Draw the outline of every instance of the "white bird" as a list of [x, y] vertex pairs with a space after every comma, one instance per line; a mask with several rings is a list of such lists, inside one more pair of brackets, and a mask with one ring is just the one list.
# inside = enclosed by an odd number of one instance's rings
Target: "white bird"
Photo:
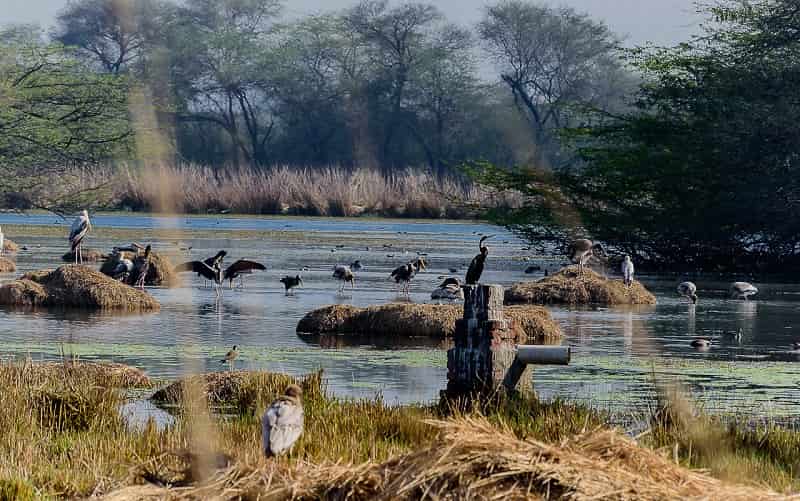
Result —
[[302, 403], [302, 387], [291, 383], [286, 389], [283, 395], [274, 401], [266, 411], [262, 419], [262, 449], [267, 457], [277, 456], [289, 451], [294, 444], [302, 434], [304, 425], [304, 413]]
[[457, 300], [464, 300], [464, 293], [458, 278], [446, 278], [431, 294], [431, 299], [448, 300], [454, 301]]
[[594, 243], [590, 240], [586, 239], [576, 239], [570, 246], [568, 255], [573, 263], [580, 265], [580, 271], [582, 272], [585, 265], [595, 254], [595, 252], [602, 253], [605, 251], [600, 243]]
[[750, 283], [744, 282], [735, 282], [731, 285], [730, 290], [732, 297], [747, 300], [749, 296], [754, 295], [758, 293], [758, 289]]
[[625, 285], [629, 287], [632, 285], [634, 274], [634, 265], [629, 255], [625, 255], [623, 261], [621, 265], [621, 269], [623, 276]]
[[69, 239], [72, 251], [75, 255], [75, 263], [78, 264], [78, 262], [83, 263], [81, 250], [83, 239], [91, 228], [91, 223], [87, 211], [83, 210], [80, 215], [76, 217], [72, 224]]
[[1, 228], [0, 230], [0, 255], [4, 253], [4, 233], [3, 235]]
[[687, 281], [679, 284], [677, 288], [678, 294], [687, 298], [691, 300], [693, 304], [697, 303], [698, 298], [696, 294], [697, 288], [693, 282]]

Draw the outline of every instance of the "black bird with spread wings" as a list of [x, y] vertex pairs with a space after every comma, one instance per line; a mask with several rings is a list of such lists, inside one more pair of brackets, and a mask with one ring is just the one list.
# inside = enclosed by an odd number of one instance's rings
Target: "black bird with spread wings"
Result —
[[487, 239], [491, 238], [495, 235], [490, 235], [488, 236], [484, 236], [480, 239], [479, 244], [480, 253], [474, 257], [469, 266], [465, 279], [465, 283], [469, 285], [473, 285], [478, 283], [484, 270], [486, 260], [488, 255], [489, 248], [483, 244]]
[[257, 270], [266, 270], [265, 265], [257, 262], [243, 259], [239, 259], [224, 270], [223, 280], [230, 280], [230, 287], [233, 288], [233, 280], [239, 277], [241, 286], [244, 287], [243, 278], [244, 274], [251, 274]]
[[180, 264], [175, 269], [175, 273], [188, 272], [193, 272], [210, 281], [214, 284], [215, 292], [218, 296], [220, 292], [219, 286], [222, 282], [223, 271], [221, 267], [224, 256], [228, 254], [223, 249], [214, 256], [203, 261], [192, 261]]

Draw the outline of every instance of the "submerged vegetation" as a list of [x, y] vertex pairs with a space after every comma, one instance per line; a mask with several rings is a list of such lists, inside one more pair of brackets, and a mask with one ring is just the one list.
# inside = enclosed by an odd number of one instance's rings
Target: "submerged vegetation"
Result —
[[[798, 433], [773, 428], [767, 440], [762, 430], [739, 428], [735, 433], [715, 424], [709, 427], [709, 438], [721, 432], [730, 446], [729, 465], [748, 465], [729, 484], [683, 467], [711, 468], [713, 475], [725, 474], [714, 466], [715, 458], [697, 448], [698, 439], [663, 419], [638, 444], [606, 425], [606, 416], [577, 405], [509, 397], [465, 406], [391, 406], [380, 400], [339, 400], [326, 395], [319, 373], [298, 380], [304, 386], [305, 432], [287, 459], [265, 460], [260, 452], [260, 415], [287, 383], [297, 379], [277, 374], [242, 372], [205, 378], [215, 392], [209, 399], [223, 411], [200, 430], [196, 402], [182, 393], [168, 392], [176, 406], [177, 423], [161, 429], [153, 424], [140, 428], [129, 428], [116, 410], [126, 399], [123, 388], [130, 380], [109, 378], [104, 371], [81, 370], [81, 364], [53, 365], [47, 370], [36, 370], [32, 365], [0, 365], [0, 382], [4, 405], [0, 415], [0, 488], [22, 500], [26, 494], [67, 498], [114, 493], [116, 499], [135, 499], [146, 494], [198, 500], [214, 495], [225, 499], [261, 497], [311, 499], [334, 496], [361, 499], [400, 497], [414, 500], [424, 491], [453, 497], [468, 492], [478, 496], [505, 494], [515, 499], [536, 496], [575, 499], [612, 491], [621, 499], [672, 499], [723, 493], [735, 499], [776, 497], [761, 487], [766, 484], [782, 492], [797, 488]], [[201, 469], [204, 459], [219, 468]]]

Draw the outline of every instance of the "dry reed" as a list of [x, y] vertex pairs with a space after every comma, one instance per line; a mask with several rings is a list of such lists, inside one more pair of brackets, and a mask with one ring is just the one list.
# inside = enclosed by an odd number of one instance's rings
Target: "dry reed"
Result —
[[13, 241], [7, 238], [5, 238], [3, 244], [3, 251], [6, 252], [10, 252], [14, 253], [19, 251], [19, 245]]
[[16, 264], [12, 260], [5, 257], [0, 256], [0, 273], [11, 273], [16, 271]]

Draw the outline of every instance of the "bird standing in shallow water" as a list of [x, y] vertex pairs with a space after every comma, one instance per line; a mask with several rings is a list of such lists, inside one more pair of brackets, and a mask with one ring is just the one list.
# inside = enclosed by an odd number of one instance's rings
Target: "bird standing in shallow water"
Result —
[[304, 414], [302, 402], [302, 388], [295, 384], [290, 384], [286, 389], [283, 395], [274, 401], [269, 407], [262, 418], [262, 448], [266, 457], [273, 457], [288, 452], [303, 433], [304, 423]]
[[148, 244], [145, 249], [144, 255], [136, 257], [133, 263], [133, 269], [132, 273], [135, 278], [134, 282], [135, 286], [143, 290], [148, 272], [149, 272], [150, 263], [151, 245]]
[[701, 338], [696, 338], [690, 343], [692, 347], [699, 349], [707, 349], [711, 346], [711, 342], [709, 339]]
[[87, 211], [83, 210], [80, 215], [76, 217], [71, 226], [69, 238], [71, 249], [75, 256], [75, 264], [82, 263], [82, 242], [88, 232], [91, 228], [91, 223]]
[[339, 292], [342, 293], [346, 284], [349, 283], [351, 284], [351, 289], [354, 289], [355, 275], [349, 266], [339, 265], [335, 265], [333, 273], [333, 277], [337, 280], [341, 282], [341, 284], [339, 288]]
[[286, 276], [280, 279], [280, 282], [284, 284], [286, 294], [288, 295], [291, 294], [291, 290], [296, 287], [300, 287], [303, 283], [302, 279], [299, 274], [294, 277]]
[[192, 261], [180, 264], [175, 269], [175, 273], [188, 272], [193, 272], [212, 282], [217, 296], [221, 295], [222, 271], [222, 260], [227, 253], [223, 250], [218, 252], [215, 256], [202, 261]]
[[486, 240], [493, 237], [493, 235], [480, 237], [479, 246], [480, 253], [474, 257], [469, 266], [465, 279], [465, 283], [469, 285], [473, 285], [478, 283], [484, 270], [486, 260], [488, 255], [489, 248], [483, 244]]
[[355, 260], [350, 266], [351, 270], [354, 272], [358, 272], [362, 270], [363, 269], [363, 265], [361, 264], [360, 260]]
[[634, 265], [629, 255], [625, 255], [623, 261], [621, 265], [621, 269], [625, 285], [629, 287], [632, 285], [634, 273]]
[[228, 363], [232, 371], [234, 362], [239, 355], [238, 346], [234, 345], [231, 350], [226, 353], [221, 363]]
[[732, 297], [747, 300], [749, 296], [754, 295], [758, 293], [758, 289], [750, 283], [744, 282], [735, 282], [731, 285], [730, 290]]
[[4, 233], [3, 235], [1, 228], [0, 231], [0, 254], [1, 256], [4, 252]]
[[415, 260], [399, 267], [393, 270], [390, 275], [390, 278], [395, 280], [396, 284], [398, 284], [398, 294], [403, 293], [408, 297], [410, 294], [410, 282], [419, 271], [426, 269], [426, 264], [424, 258], [420, 257]]
[[233, 283], [234, 279], [239, 278], [240, 280], [240, 287], [244, 288], [244, 284], [243, 279], [245, 274], [251, 274], [256, 270], [266, 270], [266, 268], [263, 264], [253, 261], [242, 259], [235, 262], [226, 268], [223, 275], [223, 280], [229, 280], [231, 289], [233, 289]]
[[688, 281], [678, 284], [677, 291], [679, 295], [686, 297], [691, 300], [693, 304], [697, 303], [698, 298], [696, 294], [697, 287], [693, 282]]
[[586, 239], [576, 239], [570, 246], [568, 254], [573, 264], [578, 264], [581, 274], [583, 271], [584, 267], [588, 261], [598, 253], [602, 253], [605, 251], [600, 243], [594, 243], [590, 240]]

